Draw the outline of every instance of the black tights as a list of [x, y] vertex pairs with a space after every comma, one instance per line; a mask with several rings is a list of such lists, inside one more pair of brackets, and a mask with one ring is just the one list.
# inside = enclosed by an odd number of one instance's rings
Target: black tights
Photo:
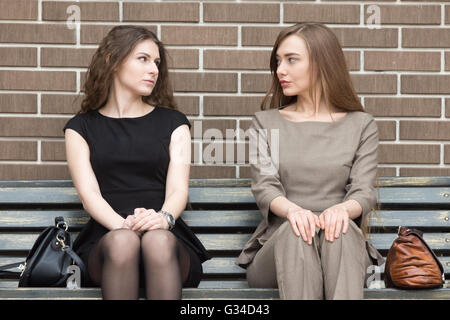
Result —
[[186, 281], [189, 274], [190, 258], [188, 251], [172, 232], [160, 229], [145, 232], [141, 237], [135, 232], [128, 229], [118, 229], [109, 232], [102, 237], [99, 242], [92, 250], [89, 257], [88, 266], [89, 276], [94, 283], [101, 286], [103, 299], [139, 299], [139, 271], [140, 257], [142, 256], [145, 275], [145, 286], [147, 299], [181, 299], [182, 284]]

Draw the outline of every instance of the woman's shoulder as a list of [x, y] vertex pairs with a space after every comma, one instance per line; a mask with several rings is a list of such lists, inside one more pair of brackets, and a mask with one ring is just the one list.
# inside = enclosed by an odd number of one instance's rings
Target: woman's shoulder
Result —
[[361, 124], [361, 126], [365, 127], [371, 123], [375, 123], [375, 119], [374, 118], [371, 114], [364, 111], [349, 111], [349, 115], [353, 121], [357, 122]]
[[279, 114], [279, 110], [275, 108], [271, 108], [273, 109], [262, 110], [262, 111], [255, 112], [254, 117], [254, 119], [261, 123], [270, 123], [279, 119], [279, 117], [277, 117]]
[[159, 116], [157, 119], [163, 123], [169, 124], [173, 129], [177, 127], [182, 124], [186, 124], [190, 127], [192, 126], [191, 125], [185, 114], [180, 111], [176, 109], [166, 107], [162, 106], [157, 106]]
[[156, 107], [161, 114], [168, 116], [178, 116], [183, 115], [184, 117], [184, 113], [176, 109], [164, 106], [158, 106]]

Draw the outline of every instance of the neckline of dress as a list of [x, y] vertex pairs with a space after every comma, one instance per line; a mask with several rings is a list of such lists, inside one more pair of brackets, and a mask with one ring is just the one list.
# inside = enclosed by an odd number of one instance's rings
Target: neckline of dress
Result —
[[142, 116], [136, 117], [124, 117], [118, 118], [107, 116], [99, 112], [99, 109], [95, 110], [96, 113], [102, 117], [107, 119], [118, 120], [135, 120], [144, 118], [154, 113], [158, 108], [156, 105], [151, 111]]
[[350, 113], [353, 113], [350, 111], [348, 111], [344, 117], [336, 121], [294, 121], [287, 119], [280, 113], [280, 109], [275, 109], [276, 112], [280, 118], [289, 123], [298, 124], [305, 124], [309, 123], [316, 124], [325, 124], [327, 125], [340, 123], [344, 121], [345, 119], [349, 117]]

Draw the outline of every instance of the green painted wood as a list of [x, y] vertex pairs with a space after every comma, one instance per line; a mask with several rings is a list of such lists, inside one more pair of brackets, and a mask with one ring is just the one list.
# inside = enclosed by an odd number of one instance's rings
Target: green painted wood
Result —
[[380, 202], [384, 205], [398, 205], [402, 204], [413, 205], [439, 205], [450, 206], [450, 187], [412, 187], [408, 188], [402, 187], [391, 188], [380, 188], [379, 191]]
[[[89, 215], [85, 211], [78, 209], [68, 209], [66, 210], [0, 210], [0, 228], [5, 229], [44, 228], [54, 223], [54, 218], [58, 216], [63, 216], [69, 224], [70, 230], [80, 229], [86, 224], [89, 219]], [[191, 227], [201, 227], [205, 228], [210, 227], [248, 227], [246, 228], [256, 227], [261, 220], [262, 216], [259, 210], [197, 210], [193, 211], [185, 211], [182, 215], [183, 220]]]
[[382, 177], [378, 178], [376, 182], [376, 186], [383, 187], [399, 187], [397, 186], [406, 187], [404, 186], [413, 187], [446, 187], [450, 186], [450, 177], [441, 176], [443, 177]]
[[405, 226], [419, 229], [423, 227], [444, 228], [450, 228], [450, 210], [384, 210], [380, 210], [371, 214], [369, 218], [370, 227], [392, 227]]
[[[241, 251], [243, 247], [252, 234], [197, 234], [198, 237], [202, 242], [207, 250], [214, 251]], [[0, 235], [0, 253], [7, 251], [28, 251], [40, 233], [20, 233], [2, 232]], [[427, 233], [423, 236], [433, 250], [450, 250], [450, 233]], [[374, 246], [375, 247], [380, 250], [388, 250], [390, 247], [393, 241], [397, 236], [395, 233], [387, 233], [385, 234], [371, 234], [369, 239]], [[78, 233], [72, 233], [74, 240]]]
[[[431, 177], [379, 177], [376, 181], [376, 186], [395, 187], [401, 186], [416, 187], [446, 187], [450, 186], [450, 177]], [[0, 180], [0, 188], [5, 187], [11, 187], [34, 186], [39, 187], [43, 186], [64, 187], [73, 187], [73, 182], [70, 180], [21, 180], [17, 181], [7, 180]], [[251, 180], [246, 178], [234, 179], [208, 179], [190, 179], [190, 186], [197, 187], [213, 186], [214, 187], [234, 187], [238, 186], [243, 187], [249, 187], [251, 184]]]
[[[203, 271], [205, 276], [226, 275], [240, 277], [245, 277], [246, 270], [240, 267], [235, 264], [236, 257], [213, 257], [212, 259], [207, 261], [203, 263]], [[21, 262], [25, 260], [26, 256], [18, 257], [0, 256], [0, 265], [13, 264], [11, 263]], [[439, 256], [438, 258], [443, 266], [446, 277], [450, 277], [450, 256]], [[17, 277], [20, 273], [20, 269], [13, 269], [9, 271], [17, 272]], [[380, 268], [380, 272], [383, 273], [384, 271], [384, 264]]]
[[[213, 257], [212, 259], [207, 261], [203, 263], [203, 271], [205, 275], [219, 275], [223, 274], [241, 276], [245, 275], [245, 269], [240, 267], [235, 264], [236, 257]], [[0, 256], [0, 266], [24, 261], [26, 259], [26, 255], [20, 257]], [[17, 273], [17, 277], [20, 273], [20, 270], [16, 268], [9, 270]]]
[[[74, 187], [38, 187], [34, 188], [22, 187], [2, 187], [0, 190], [0, 204], [59, 204], [76, 206], [74, 205], [81, 205]], [[412, 187], [408, 188], [402, 187], [379, 188], [379, 201], [384, 205], [399, 205], [403, 204], [412, 205], [437, 205], [450, 206], [450, 187]], [[249, 187], [191, 187], [189, 190], [189, 202], [193, 204], [255, 204], [254, 198]]]
[[[53, 224], [55, 216], [63, 216], [68, 222], [71, 230], [79, 230], [86, 224], [89, 219], [89, 215], [84, 211], [80, 209], [68, 209], [66, 210], [0, 210], [0, 229], [24, 229], [28, 228], [41, 229]], [[450, 210], [417, 210], [380, 210], [370, 216], [370, 225], [376, 227], [392, 227], [405, 226], [417, 228], [425, 227], [430, 228], [450, 228]], [[246, 228], [255, 228], [263, 218], [259, 210], [195, 210], [193, 211], [185, 211], [182, 216], [183, 220], [191, 227], [204, 228], [213, 228], [217, 227], [228, 228], [233, 228], [237, 227]]]

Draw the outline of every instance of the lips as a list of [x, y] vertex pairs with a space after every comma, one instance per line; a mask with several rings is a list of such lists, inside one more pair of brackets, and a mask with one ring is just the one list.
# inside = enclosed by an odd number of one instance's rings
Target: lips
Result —
[[290, 85], [290, 82], [285, 80], [281, 80], [280, 83], [280, 84], [282, 87], [286, 87]]
[[142, 80], [146, 83], [152, 85], [154, 85], [155, 82], [152, 80]]

